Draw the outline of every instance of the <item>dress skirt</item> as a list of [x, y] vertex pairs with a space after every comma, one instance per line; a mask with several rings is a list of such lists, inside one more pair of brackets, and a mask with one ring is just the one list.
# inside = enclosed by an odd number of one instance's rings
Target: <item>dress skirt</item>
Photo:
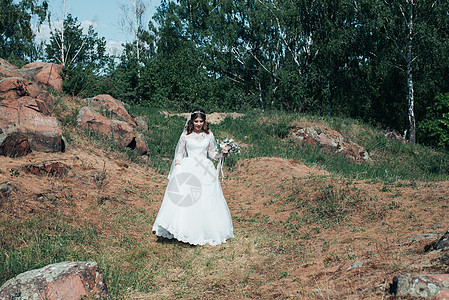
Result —
[[170, 239], [174, 238], [183, 242], [195, 245], [203, 245], [205, 244], [216, 245], [223, 243], [229, 238], [234, 238], [232, 221], [228, 206], [223, 195], [217, 171], [214, 166], [211, 160], [203, 156], [183, 157], [181, 164], [176, 167], [170, 177], [161, 206], [153, 226], [153, 231], [159, 236]]

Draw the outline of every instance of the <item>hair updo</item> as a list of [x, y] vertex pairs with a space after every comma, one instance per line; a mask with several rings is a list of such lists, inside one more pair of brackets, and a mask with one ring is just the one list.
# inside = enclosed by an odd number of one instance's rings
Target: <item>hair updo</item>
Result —
[[200, 117], [204, 122], [202, 130], [207, 134], [209, 134], [209, 125], [206, 121], [206, 115], [204, 110], [202, 109], [196, 109], [191, 113], [190, 118], [190, 119], [187, 124], [186, 129], [188, 135], [194, 131], [194, 126], [193, 122], [196, 118]]

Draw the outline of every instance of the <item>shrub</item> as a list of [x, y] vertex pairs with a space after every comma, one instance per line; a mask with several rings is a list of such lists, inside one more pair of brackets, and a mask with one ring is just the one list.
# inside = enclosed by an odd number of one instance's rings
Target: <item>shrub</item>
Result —
[[421, 137], [423, 141], [429, 144], [438, 146], [449, 150], [449, 93], [446, 94], [441, 94], [436, 96], [433, 105], [427, 108], [426, 116], [424, 120], [417, 125], [421, 131]]

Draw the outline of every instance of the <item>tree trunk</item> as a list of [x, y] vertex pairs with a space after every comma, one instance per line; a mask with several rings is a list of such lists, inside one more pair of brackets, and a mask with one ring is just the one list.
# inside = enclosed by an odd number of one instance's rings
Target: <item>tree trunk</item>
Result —
[[264, 106], [262, 92], [261, 82], [259, 80], [258, 84], [259, 96], [260, 107], [261, 111], [264, 111]]
[[414, 92], [413, 88], [412, 65], [413, 61], [412, 52], [412, 41], [413, 19], [413, 5], [414, 5], [413, 1], [410, 1], [408, 26], [409, 32], [409, 39], [407, 47], [406, 61], [407, 65], [407, 97], [408, 105], [409, 137], [409, 143], [415, 143], [416, 141], [415, 116], [414, 113]]

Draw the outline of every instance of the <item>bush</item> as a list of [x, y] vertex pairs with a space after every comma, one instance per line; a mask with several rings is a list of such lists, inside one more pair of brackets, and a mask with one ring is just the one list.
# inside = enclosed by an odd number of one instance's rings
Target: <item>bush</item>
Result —
[[426, 117], [423, 121], [418, 124], [418, 128], [422, 131], [421, 133], [423, 142], [441, 147], [449, 150], [449, 93], [445, 94], [441, 94], [436, 96], [433, 105], [427, 108]]

